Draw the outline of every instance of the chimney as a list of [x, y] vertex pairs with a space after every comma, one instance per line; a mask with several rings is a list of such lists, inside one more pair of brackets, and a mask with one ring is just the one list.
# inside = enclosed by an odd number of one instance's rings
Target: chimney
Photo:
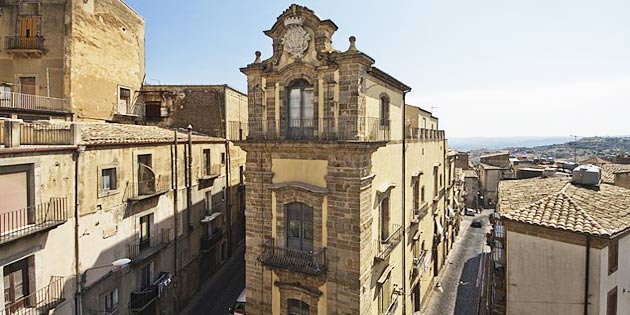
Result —
[[630, 170], [621, 170], [623, 171], [618, 171], [614, 173], [614, 185], [630, 189]]

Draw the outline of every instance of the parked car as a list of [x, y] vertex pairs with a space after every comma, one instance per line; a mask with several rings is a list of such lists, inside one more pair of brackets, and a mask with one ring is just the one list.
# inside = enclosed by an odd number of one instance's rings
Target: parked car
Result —
[[475, 209], [469, 208], [465, 208], [465, 215], [470, 216], [474, 216], [476, 213]]
[[244, 289], [236, 300], [231, 308], [229, 308], [229, 314], [232, 315], [246, 315], [246, 293], [245, 289]]
[[471, 227], [479, 228], [483, 227], [483, 221], [480, 219], [474, 219], [471, 224]]

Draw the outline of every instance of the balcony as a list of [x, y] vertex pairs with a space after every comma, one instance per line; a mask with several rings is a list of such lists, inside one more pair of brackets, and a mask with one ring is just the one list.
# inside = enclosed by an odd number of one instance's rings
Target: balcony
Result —
[[52, 229], [66, 222], [68, 217], [67, 212], [67, 202], [65, 198], [51, 198], [50, 201], [37, 205], [21, 209], [3, 213], [0, 216], [0, 244], [4, 244], [35, 233], [42, 232]]
[[16, 56], [29, 58], [34, 57], [41, 57], [45, 53], [44, 44], [45, 38], [42, 36], [31, 37], [15, 36], [5, 36], [5, 50], [10, 54]]
[[170, 229], [163, 229], [156, 235], [145, 240], [141, 240], [139, 233], [136, 238], [136, 239], [133, 243], [128, 245], [129, 255], [128, 257], [132, 260], [132, 263], [139, 263], [154, 255], [169, 245], [170, 241]]
[[445, 188], [443, 187], [441, 188], [440, 188], [434, 197], [434, 202], [438, 202], [443, 196], [444, 198], [445, 192]]
[[405, 136], [407, 140], [413, 140], [417, 141], [428, 140], [441, 140], [445, 138], [445, 132], [442, 130], [427, 129], [423, 128], [407, 127], [405, 131]]
[[69, 107], [66, 99], [35, 95], [12, 92], [0, 92], [0, 110], [5, 109], [12, 109], [26, 111], [43, 111], [50, 112], [69, 113]]
[[232, 121], [229, 126], [230, 134], [236, 140], [261, 141], [314, 141], [381, 142], [390, 140], [390, 121], [377, 118], [356, 117], [338, 118], [304, 119], [280, 120], [256, 120], [250, 119], [248, 123], [237, 121]]
[[219, 228], [215, 229], [211, 235], [203, 235], [200, 241], [200, 250], [206, 252], [204, 251], [208, 251], [218, 243], [222, 240], [223, 236], [224, 233], [222, 229]]
[[207, 180], [214, 179], [220, 176], [222, 172], [221, 173], [222, 169], [220, 164], [214, 164], [203, 168], [203, 175], [198, 179], [201, 180]]
[[396, 224], [392, 226], [390, 231], [392, 231], [386, 239], [382, 240], [376, 240], [376, 254], [375, 259], [382, 261], [386, 259], [393, 250], [400, 242], [402, 238], [402, 231], [403, 231], [401, 226]]
[[132, 292], [130, 299], [129, 308], [132, 313], [137, 313], [141, 312], [148, 307], [153, 303], [160, 298], [161, 294], [164, 294], [172, 282], [172, 274], [165, 272], [161, 272], [156, 280], [151, 284], [145, 288]]
[[418, 223], [428, 214], [429, 204], [425, 202], [420, 207], [416, 208], [413, 209], [413, 214], [412, 223], [416, 224]]
[[326, 247], [316, 252], [292, 249], [278, 246], [272, 240], [262, 245], [263, 250], [262, 255], [257, 259], [268, 267], [283, 269], [308, 275], [317, 276], [324, 274], [327, 268], [326, 253]]
[[6, 120], [0, 118], [0, 144], [7, 148], [16, 148], [24, 145], [35, 146], [40, 146], [75, 145], [79, 143], [80, 133], [78, 125], [65, 123], [25, 123], [19, 120]]
[[158, 175], [156, 177], [152, 172], [151, 174], [138, 181], [135, 186], [135, 190], [128, 199], [128, 200], [132, 202], [136, 202], [144, 200], [161, 195], [167, 192], [171, 189], [171, 181], [169, 177]]
[[4, 305], [4, 310], [0, 310], [0, 315], [32, 315], [47, 314], [59, 305], [65, 300], [63, 293], [64, 280], [63, 277], [53, 276], [47, 286], [38, 290], [33, 293], [23, 297], [12, 303]]

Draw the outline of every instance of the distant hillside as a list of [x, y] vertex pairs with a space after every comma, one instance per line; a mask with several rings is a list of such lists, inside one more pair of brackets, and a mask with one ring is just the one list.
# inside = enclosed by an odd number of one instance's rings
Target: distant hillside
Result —
[[459, 138], [449, 138], [449, 147], [453, 148], [460, 151], [481, 150], [481, 149], [494, 150], [499, 150], [510, 147], [530, 147], [541, 146], [564, 143], [574, 139], [570, 137], [463, 137]]
[[531, 158], [548, 157], [552, 157], [558, 160], [572, 160], [575, 152], [578, 161], [587, 158], [597, 156], [610, 159], [616, 156], [630, 155], [630, 137], [586, 137], [578, 140], [577, 142], [573, 141], [566, 141], [563, 143], [550, 144], [533, 146], [506, 146], [499, 149], [479, 149], [469, 150], [470, 158], [473, 162], [478, 161], [479, 156], [500, 151], [509, 151], [512, 155], [519, 156], [527, 156]]

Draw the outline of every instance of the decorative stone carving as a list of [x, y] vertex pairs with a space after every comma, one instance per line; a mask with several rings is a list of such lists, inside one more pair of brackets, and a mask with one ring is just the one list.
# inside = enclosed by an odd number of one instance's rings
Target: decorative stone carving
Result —
[[307, 49], [311, 36], [302, 26], [302, 21], [299, 17], [286, 18], [284, 25], [288, 27], [282, 38], [282, 43], [285, 51], [291, 54], [295, 59], [304, 57], [304, 53]]

